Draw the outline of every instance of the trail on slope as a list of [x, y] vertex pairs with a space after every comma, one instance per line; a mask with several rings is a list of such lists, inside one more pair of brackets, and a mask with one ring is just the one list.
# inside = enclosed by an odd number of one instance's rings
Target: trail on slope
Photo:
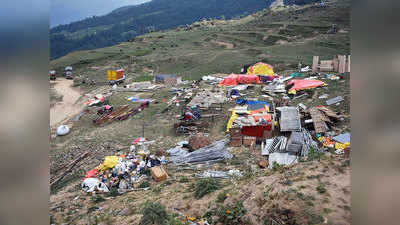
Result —
[[62, 101], [55, 104], [54, 107], [50, 108], [50, 126], [52, 127], [61, 123], [75, 115], [81, 112], [84, 108], [83, 104], [77, 102], [80, 97], [81, 97], [81, 93], [76, 89], [72, 87], [73, 80], [61, 79], [56, 79], [54, 88], [58, 94], [62, 95], [63, 97]]

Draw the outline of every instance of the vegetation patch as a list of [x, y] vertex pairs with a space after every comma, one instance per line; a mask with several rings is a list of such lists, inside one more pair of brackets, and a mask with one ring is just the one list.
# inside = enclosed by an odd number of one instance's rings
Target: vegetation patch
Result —
[[219, 180], [212, 178], [209, 178], [205, 179], [201, 179], [195, 186], [195, 197], [198, 199], [202, 198], [204, 196], [217, 190], [221, 188], [221, 185]]

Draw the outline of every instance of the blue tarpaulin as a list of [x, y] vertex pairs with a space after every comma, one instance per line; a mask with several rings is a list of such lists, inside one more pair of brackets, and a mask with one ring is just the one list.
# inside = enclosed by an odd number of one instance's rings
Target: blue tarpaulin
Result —
[[270, 104], [264, 101], [255, 101], [243, 99], [238, 98], [240, 99], [236, 99], [235, 103], [239, 105], [244, 105], [255, 106], [250, 108], [259, 108], [260, 105], [268, 106], [270, 109]]

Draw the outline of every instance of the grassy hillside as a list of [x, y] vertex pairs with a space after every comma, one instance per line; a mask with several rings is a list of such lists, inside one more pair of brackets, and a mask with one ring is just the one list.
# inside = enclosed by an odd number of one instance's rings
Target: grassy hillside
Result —
[[[197, 22], [188, 27], [150, 33], [136, 38], [130, 42], [126, 42], [110, 47], [86, 51], [76, 51], [56, 60], [51, 61], [51, 67], [58, 70], [67, 65], [73, 65], [78, 72], [75, 73], [98, 81], [106, 81], [105, 73], [107, 67], [124, 67], [131, 78], [144, 74], [145, 69], [153, 69], [157, 73], [178, 73], [186, 79], [198, 79], [205, 74], [239, 72], [242, 65], [259, 61], [263, 61], [274, 65], [278, 72], [297, 65], [300, 57], [304, 63], [311, 64], [313, 55], [319, 55], [323, 58], [331, 59], [334, 54], [350, 54], [350, 18], [349, 13], [350, 1], [344, 1], [333, 4], [329, 4], [325, 7], [313, 6], [297, 6], [285, 7], [275, 11], [265, 10], [238, 20], [218, 20]], [[336, 24], [341, 32], [334, 34], [326, 34], [332, 24]]]
[[66, 25], [61, 25], [51, 29], [50, 33], [51, 53], [51, 58], [57, 58], [75, 50], [94, 49], [117, 44], [149, 31], [166, 29], [180, 25], [190, 24], [203, 18], [219, 18], [224, 17], [228, 19], [238, 16], [247, 15], [255, 12], [261, 9], [269, 7], [271, 0], [202, 0], [151, 0], [153, 1], [136, 6], [125, 7], [115, 10], [109, 14], [97, 17], [93, 17]]

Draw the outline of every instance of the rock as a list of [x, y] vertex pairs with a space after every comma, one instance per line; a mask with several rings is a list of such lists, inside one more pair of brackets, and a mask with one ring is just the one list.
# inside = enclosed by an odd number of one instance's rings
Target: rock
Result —
[[258, 166], [259, 164], [260, 168], [266, 168], [268, 165], [268, 161], [264, 159], [263, 158], [260, 162], [259, 160]]

